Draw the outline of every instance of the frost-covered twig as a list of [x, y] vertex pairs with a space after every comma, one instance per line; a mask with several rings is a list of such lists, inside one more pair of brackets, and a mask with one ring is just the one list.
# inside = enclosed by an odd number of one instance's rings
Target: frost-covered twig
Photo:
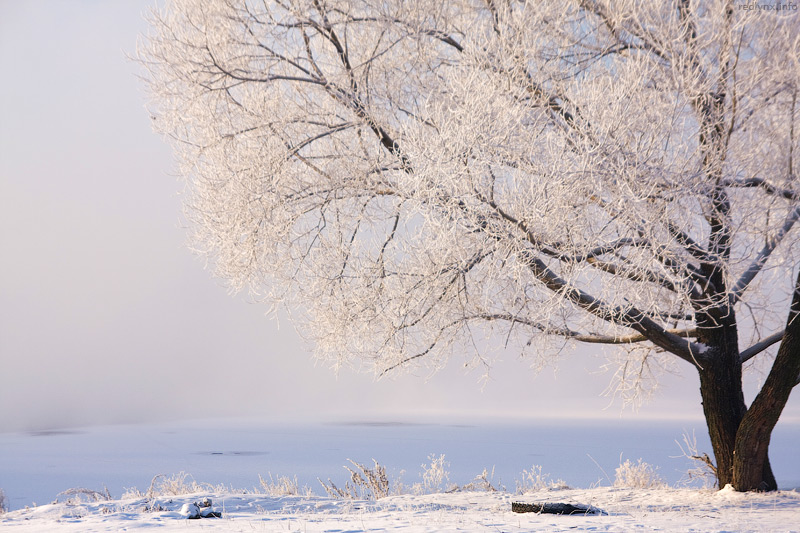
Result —
[[687, 483], [697, 480], [701, 480], [704, 486], [718, 486], [717, 468], [707, 453], [698, 451], [696, 436], [694, 430], [690, 436], [686, 431], [682, 436], [683, 444], [675, 440], [681, 452], [681, 456], [693, 461], [699, 465], [686, 471]]

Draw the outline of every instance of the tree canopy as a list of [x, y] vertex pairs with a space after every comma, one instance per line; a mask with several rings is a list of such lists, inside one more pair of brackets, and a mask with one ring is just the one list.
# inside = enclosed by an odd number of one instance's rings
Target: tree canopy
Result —
[[[144, 40], [139, 57], [148, 70], [155, 127], [171, 139], [188, 180], [187, 209], [196, 248], [209, 256], [217, 275], [270, 300], [290, 303], [320, 356], [342, 363], [354, 358], [372, 363], [378, 374], [422, 362], [439, 366], [453, 350], [482, 358], [476, 339], [489, 334], [535, 358], [550, 358], [559, 342], [609, 343], [628, 350], [621, 377], [635, 383], [675, 357], [697, 368], [707, 415], [733, 401], [731, 420], [709, 424], [719, 465], [725, 472], [746, 407], [741, 396], [741, 364], [782, 339], [796, 282], [800, 209], [798, 94], [800, 87], [800, 16], [789, 10], [749, 10], [731, 1], [571, 1], [273, 0], [176, 0], [152, 16], [153, 32]], [[797, 383], [799, 353], [788, 356], [791, 388]], [[703, 380], [733, 387], [715, 400]]]

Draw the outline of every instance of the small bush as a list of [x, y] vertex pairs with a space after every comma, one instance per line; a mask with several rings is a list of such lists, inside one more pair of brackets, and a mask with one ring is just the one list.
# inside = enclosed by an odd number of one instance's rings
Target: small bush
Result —
[[318, 480], [329, 497], [337, 499], [353, 500], [358, 498], [357, 492], [350, 482], [346, 482], [345, 487], [340, 489], [330, 478], [327, 484], [318, 478]]
[[434, 454], [430, 454], [428, 458], [431, 464], [421, 464], [423, 470], [421, 475], [423, 480], [422, 483], [415, 483], [412, 487], [412, 492], [417, 495], [439, 492], [444, 491], [443, 486], [449, 479], [449, 473], [447, 470], [449, 463], [445, 461], [445, 455], [441, 453], [438, 457]]
[[485, 467], [482, 473], [478, 475], [470, 482], [458, 488], [458, 490], [471, 491], [481, 491], [490, 492], [505, 491], [505, 487], [499, 484], [497, 486], [493, 485], [494, 467], [490, 473]]
[[110, 501], [112, 499], [110, 494], [108, 488], [104, 488], [104, 492], [100, 492], [85, 488], [72, 488], [58, 494], [56, 501], [57, 503], [59, 497], [66, 496], [65, 503], [74, 504], [82, 503], [84, 498], [90, 502]]
[[[280, 496], [299, 495], [300, 493], [297, 477], [290, 478], [287, 476], [279, 476], [275, 479], [270, 472], [268, 480], [259, 475], [259, 479], [263, 493], [270, 496]], [[308, 496], [311, 491], [308, 487], [303, 487], [303, 493]]]
[[619, 488], [629, 488], [642, 489], [657, 488], [665, 486], [663, 479], [658, 475], [653, 467], [639, 459], [637, 463], [635, 464], [628, 460], [621, 464], [616, 470], [615, 480], [613, 486]]
[[[153, 478], [148, 494], [159, 496], [177, 496], [186, 494], [190, 494], [202, 491], [208, 487], [207, 485], [199, 484], [189, 475], [183, 472], [170, 476], [160, 475]], [[156, 479], [158, 482], [156, 486]]]
[[8, 511], [6, 499], [4, 491], [0, 488], [0, 516]]
[[181, 472], [171, 475], [159, 474], [153, 477], [147, 491], [143, 492], [135, 487], [125, 489], [122, 495], [123, 500], [143, 498], [147, 500], [144, 508], [144, 512], [156, 512], [164, 510], [161, 504], [157, 502], [157, 498], [166, 498], [203, 492], [224, 492], [228, 491], [239, 492], [244, 491], [236, 491], [231, 487], [220, 485], [215, 486], [207, 483], [198, 483], [188, 474]]
[[198, 492], [221, 491], [227, 490], [230, 488], [221, 485], [216, 487], [207, 483], [199, 483], [194, 480], [191, 475], [183, 472], [169, 476], [165, 474], [159, 474], [153, 477], [147, 492], [142, 492], [137, 487], [130, 488], [126, 488], [122, 495], [122, 499], [128, 499], [143, 498], [152, 499], [158, 497], [164, 497], [175, 496], [198, 493]]
[[516, 492], [519, 494], [524, 494], [541, 490], [561, 490], [570, 488], [563, 480], [558, 480], [554, 481], [550, 479], [550, 474], [542, 474], [542, 467], [538, 465], [532, 465], [531, 470], [523, 470], [521, 480], [517, 480], [516, 485]]
[[376, 500], [388, 496], [390, 492], [390, 483], [384, 467], [373, 459], [374, 468], [370, 469], [364, 465], [348, 459], [355, 469], [345, 466], [351, 475], [350, 481], [346, 482], [344, 488], [339, 488], [329, 479], [327, 484], [319, 480], [328, 495], [338, 499], [359, 499]]

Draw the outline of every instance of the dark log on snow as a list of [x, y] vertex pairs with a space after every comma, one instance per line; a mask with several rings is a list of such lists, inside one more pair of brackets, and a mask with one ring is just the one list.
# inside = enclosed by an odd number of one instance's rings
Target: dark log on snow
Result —
[[592, 515], [603, 514], [603, 512], [589, 505], [562, 503], [532, 503], [532, 504], [517, 502], [512, 502], [512, 512], [521, 513], [540, 513], [549, 514], [570, 515], [575, 514]]

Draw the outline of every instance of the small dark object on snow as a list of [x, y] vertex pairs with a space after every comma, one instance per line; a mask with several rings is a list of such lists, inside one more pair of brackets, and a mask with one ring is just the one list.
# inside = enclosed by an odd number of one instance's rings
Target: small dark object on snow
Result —
[[214, 518], [221, 518], [222, 514], [213, 510], [211, 506], [211, 499], [206, 498], [200, 502], [188, 503], [183, 505], [180, 511], [180, 513], [184, 518], [189, 519]]
[[603, 514], [603, 512], [591, 506], [578, 504], [578, 505], [563, 503], [532, 503], [532, 504], [517, 502], [512, 502], [512, 512], [521, 513], [540, 513], [547, 514], [570, 515], [575, 514], [590, 515]]

